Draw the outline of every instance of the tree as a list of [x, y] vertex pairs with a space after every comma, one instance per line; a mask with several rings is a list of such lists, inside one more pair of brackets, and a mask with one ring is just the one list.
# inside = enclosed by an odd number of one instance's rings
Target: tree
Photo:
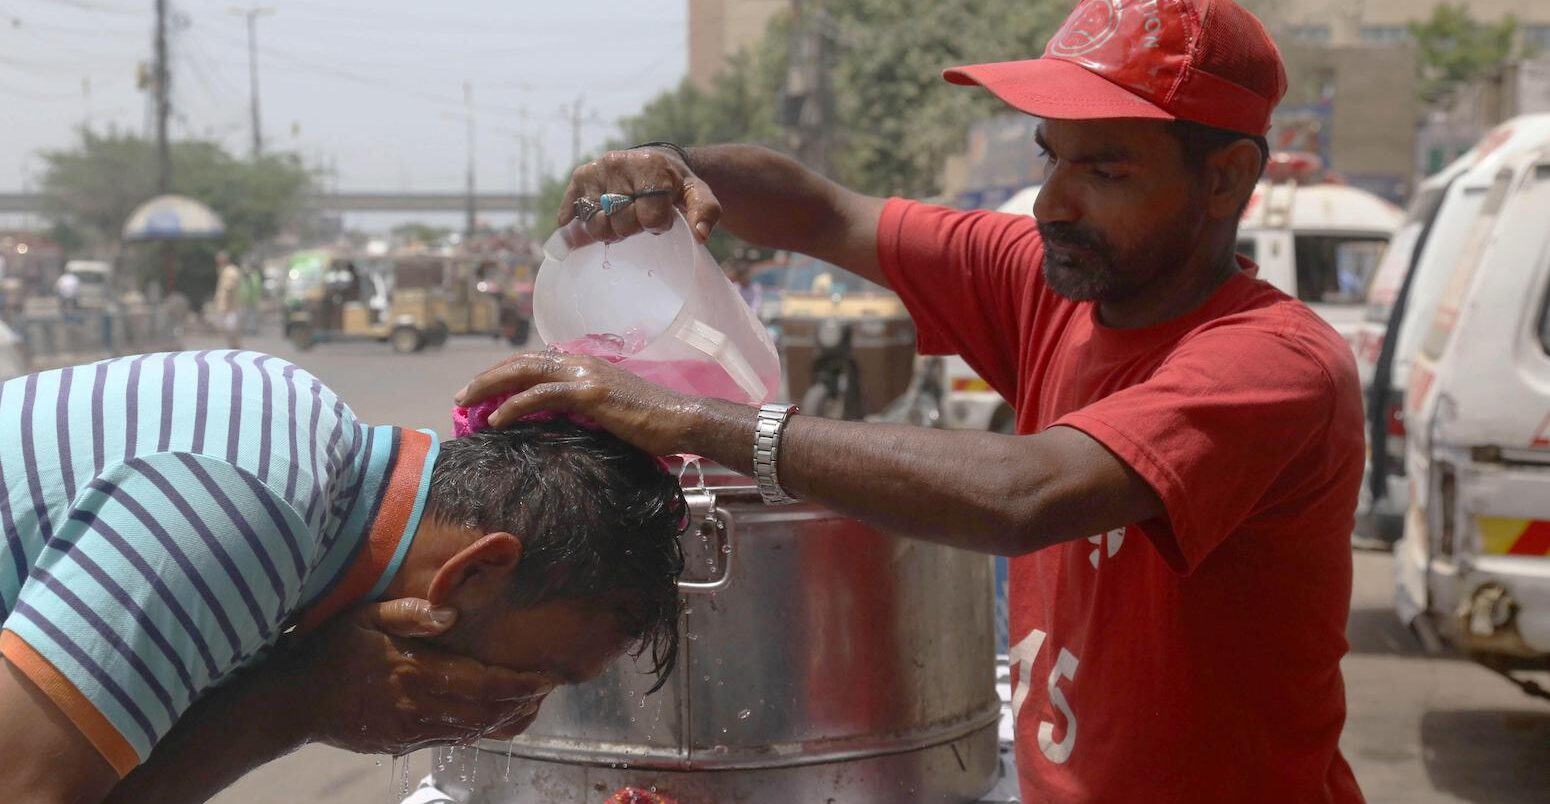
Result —
[[[294, 153], [268, 153], [256, 161], [235, 158], [215, 142], [185, 141], [172, 144], [173, 191], [202, 201], [223, 218], [227, 233], [222, 243], [178, 244], [173, 253], [180, 267], [174, 284], [193, 299], [202, 299], [214, 284], [213, 251], [222, 247], [240, 254], [269, 239], [300, 218], [313, 178]], [[115, 251], [123, 224], [136, 207], [156, 194], [155, 143], [118, 130], [100, 134], [83, 129], [77, 148], [47, 152], [40, 193], [43, 212], [62, 239], [80, 249]], [[129, 255], [129, 266], [149, 276], [160, 270], [160, 257], [139, 250]]]
[[970, 4], [936, 2], [932, 0], [833, 0], [827, 8], [837, 24], [840, 53], [834, 80], [842, 144], [836, 164], [837, 179], [862, 192], [926, 197], [939, 191], [940, 168], [947, 156], [962, 150], [969, 125], [1007, 108], [987, 92], [949, 85], [940, 77], [943, 69], [961, 64], [1035, 58], [1071, 8], [1068, 0], [987, 0]]
[[[937, 192], [940, 168], [947, 155], [961, 150], [969, 125], [1006, 108], [986, 92], [950, 86], [940, 79], [942, 69], [964, 63], [1035, 57], [1069, 10], [1069, 0], [987, 0], [971, 4], [935, 2], [931, 0], [826, 0], [817, 14], [837, 51], [832, 79], [836, 102], [837, 152], [834, 159], [835, 178], [855, 189], [876, 194], [930, 195]], [[686, 145], [720, 142], [756, 142], [789, 151], [790, 140], [778, 116], [788, 61], [790, 19], [778, 14], [759, 43], [731, 60], [707, 93], [688, 83], [653, 100], [637, 116], [621, 121], [628, 143], [664, 138]]]
[[1420, 91], [1423, 102], [1433, 106], [1446, 105], [1459, 89], [1478, 79], [1498, 71], [1514, 54], [1513, 44], [1518, 26], [1516, 19], [1510, 16], [1495, 24], [1481, 23], [1472, 18], [1465, 3], [1438, 5], [1426, 21], [1410, 24], [1410, 31], [1419, 51]]

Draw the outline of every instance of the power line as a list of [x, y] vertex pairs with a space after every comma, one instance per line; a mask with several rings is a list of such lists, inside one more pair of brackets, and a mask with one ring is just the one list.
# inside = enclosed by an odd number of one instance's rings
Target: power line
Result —
[[262, 154], [262, 131], [260, 113], [258, 61], [256, 24], [258, 17], [274, 13], [274, 8], [258, 6], [245, 8], [232, 7], [231, 12], [246, 18], [247, 27], [250, 81], [250, 91], [252, 154], [253, 159], [257, 161]]
[[135, 16], [143, 16], [143, 12], [132, 8], [108, 5], [87, 0], [34, 0], [52, 5], [70, 8], [75, 10], [116, 15]]

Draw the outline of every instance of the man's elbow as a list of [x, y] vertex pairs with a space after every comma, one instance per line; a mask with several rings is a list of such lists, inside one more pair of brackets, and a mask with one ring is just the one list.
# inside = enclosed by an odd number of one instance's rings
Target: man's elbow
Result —
[[1048, 491], [1042, 487], [1005, 488], [996, 498], [1001, 501], [993, 515], [994, 523], [992, 536], [997, 554], [1009, 557], [1017, 557], [1035, 552], [1060, 540], [1051, 538], [1050, 504]]

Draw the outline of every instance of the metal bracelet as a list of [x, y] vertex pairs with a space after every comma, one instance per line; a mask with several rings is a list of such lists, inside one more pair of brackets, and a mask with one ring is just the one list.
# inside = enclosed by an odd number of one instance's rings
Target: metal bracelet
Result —
[[784, 430], [791, 416], [799, 410], [795, 405], [770, 404], [760, 408], [756, 425], [753, 454], [754, 460], [754, 474], [761, 497], [766, 504], [773, 505], [793, 503], [797, 500], [787, 493], [779, 482], [778, 473], [779, 452]]

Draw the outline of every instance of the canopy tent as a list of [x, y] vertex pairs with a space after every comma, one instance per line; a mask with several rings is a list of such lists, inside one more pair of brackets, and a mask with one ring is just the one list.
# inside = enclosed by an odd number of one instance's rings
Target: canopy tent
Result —
[[211, 239], [223, 236], [226, 231], [222, 219], [201, 202], [185, 196], [168, 194], [154, 197], [140, 205], [130, 216], [123, 227], [122, 236], [126, 242], [187, 240], [192, 239]]

